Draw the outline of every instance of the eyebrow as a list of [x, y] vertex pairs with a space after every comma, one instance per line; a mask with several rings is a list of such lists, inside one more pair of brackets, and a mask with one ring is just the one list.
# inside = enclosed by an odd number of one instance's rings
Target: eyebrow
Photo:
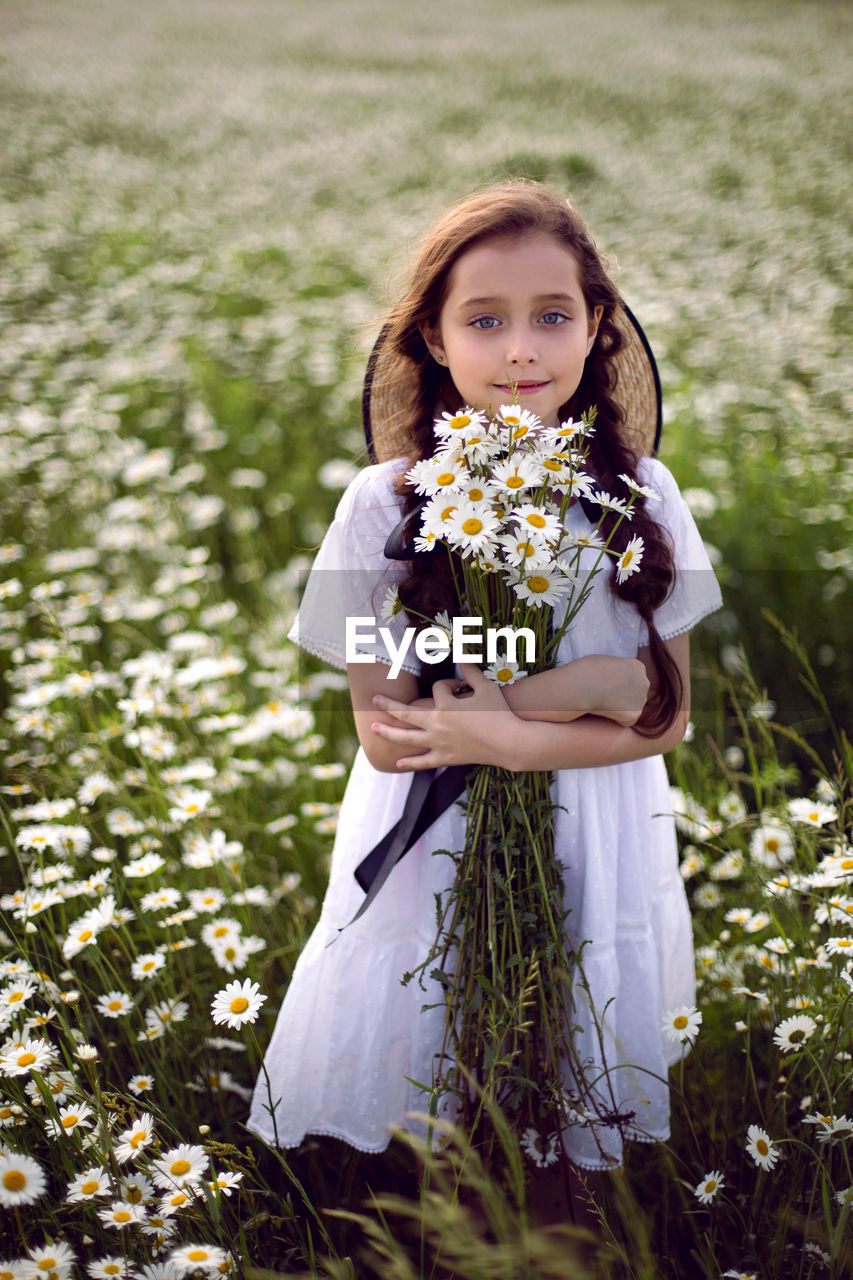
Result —
[[[532, 300], [536, 303], [540, 303], [556, 301], [562, 301], [577, 304], [580, 300], [574, 295], [562, 291], [540, 295]], [[503, 300], [499, 295], [489, 297], [478, 297], [466, 299], [457, 305], [460, 309], [472, 306], [492, 304]]]

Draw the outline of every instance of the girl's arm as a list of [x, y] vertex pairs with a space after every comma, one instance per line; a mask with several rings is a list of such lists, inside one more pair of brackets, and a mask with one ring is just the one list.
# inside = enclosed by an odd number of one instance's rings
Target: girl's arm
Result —
[[[585, 715], [602, 716], [624, 725], [632, 724], [640, 715], [648, 694], [649, 682], [645, 667], [640, 661], [606, 655], [592, 655], [527, 677], [510, 686], [494, 687], [514, 715], [522, 720], [564, 723]], [[399, 746], [372, 730], [373, 723], [400, 724], [391, 715], [381, 712], [372, 700], [374, 696], [384, 696], [413, 707], [435, 710], [435, 698], [419, 699], [416, 676], [404, 671], [393, 680], [388, 678], [388, 665], [376, 664], [350, 664], [347, 668], [356, 732], [371, 764], [380, 771], [398, 772]], [[472, 760], [464, 763], [488, 763]]]
[[[441, 681], [434, 687], [435, 707], [408, 705], [388, 697], [380, 690], [374, 697], [374, 707], [383, 714], [372, 717], [372, 732], [389, 744], [397, 744], [397, 770], [413, 770], [452, 764], [493, 764], [515, 771], [540, 770], [603, 766], [651, 756], [672, 749], [683, 737], [689, 717], [689, 635], [686, 631], [665, 643], [681, 674], [683, 689], [682, 705], [672, 726], [664, 733], [651, 739], [611, 720], [588, 715], [563, 724], [542, 720], [526, 720], [513, 713], [500, 691], [476, 667], [466, 666], [463, 673], [474, 691], [468, 698], [456, 698], [451, 691], [454, 681]], [[657, 677], [647, 647], [638, 652], [653, 687]]]

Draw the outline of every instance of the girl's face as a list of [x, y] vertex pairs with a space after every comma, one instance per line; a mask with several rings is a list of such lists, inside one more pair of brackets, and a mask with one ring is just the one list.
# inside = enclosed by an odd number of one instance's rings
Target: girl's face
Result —
[[594, 343], [603, 308], [589, 312], [581, 288], [579, 268], [573, 253], [548, 233], [533, 233], [520, 237], [494, 237], [474, 245], [455, 262], [449, 274], [447, 293], [436, 327], [423, 333], [432, 356], [441, 356], [463, 401], [475, 408], [484, 409], [511, 402], [515, 383], [520, 405], [538, 415], [546, 427], [559, 425], [559, 410], [573, 395], [580, 381], [586, 357]]

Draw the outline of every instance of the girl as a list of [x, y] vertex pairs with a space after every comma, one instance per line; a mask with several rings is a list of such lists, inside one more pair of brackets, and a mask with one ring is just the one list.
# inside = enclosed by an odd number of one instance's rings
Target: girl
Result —
[[[668, 1137], [667, 1068], [683, 1051], [664, 1036], [663, 1014], [694, 999], [692, 942], [662, 754], [681, 741], [689, 716], [689, 628], [720, 605], [719, 592], [695, 524], [668, 470], [651, 456], [657, 406], [653, 368], [578, 213], [554, 192], [537, 184], [512, 181], [473, 195], [447, 212], [427, 237], [371, 363], [368, 414], [375, 462], [348, 486], [317, 556], [291, 635], [302, 647], [347, 670], [360, 748], [344, 796], [322, 915], [296, 966], [256, 1088], [249, 1126], [280, 1147], [298, 1145], [307, 1133], [333, 1135], [364, 1151], [383, 1151], [394, 1125], [418, 1126], [407, 1114], [423, 1111], [445, 1017], [440, 994], [400, 980], [423, 959], [435, 935], [435, 897], [452, 883], [453, 863], [431, 852], [464, 847], [464, 809], [451, 804], [398, 863], [368, 909], [345, 929], [365, 897], [353, 870], [400, 818], [415, 773], [449, 765], [496, 764], [511, 770], [554, 770], [555, 845], [563, 870], [568, 926], [581, 955], [594, 1010], [578, 1008], [578, 1046], [593, 1079], [604, 1063], [630, 1135], [645, 1140]], [[645, 546], [641, 570], [618, 583], [606, 569], [595, 577], [591, 595], [562, 641], [555, 668], [500, 688], [471, 664], [429, 689], [412, 649], [393, 679], [385, 662], [346, 661], [345, 618], [372, 616], [375, 590], [397, 582], [402, 603], [431, 617], [454, 606], [445, 552], [416, 554], [408, 541], [418, 500], [402, 476], [414, 462], [435, 452], [432, 423], [439, 412], [509, 403], [514, 395], [548, 427], [596, 406], [596, 428], [587, 465], [608, 493], [628, 497], [630, 483], [646, 489], [610, 544], [621, 550], [639, 533]], [[577, 1125], [563, 1137], [571, 1161], [589, 1171], [621, 1162], [620, 1131]], [[566, 520], [579, 537], [591, 532], [598, 515], [578, 500]], [[400, 613], [389, 622], [396, 642], [408, 619]], [[365, 640], [349, 656], [372, 652]], [[608, 511], [605, 534], [618, 519]]]

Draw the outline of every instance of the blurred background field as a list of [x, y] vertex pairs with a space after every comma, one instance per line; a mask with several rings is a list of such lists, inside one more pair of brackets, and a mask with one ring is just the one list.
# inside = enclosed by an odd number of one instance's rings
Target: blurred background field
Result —
[[[814, 785], [816, 752], [830, 775], [837, 743], [764, 608], [799, 633], [838, 724], [849, 724], [853, 700], [849, 637], [853, 471], [850, 466], [850, 6], [822, 0], [608, 2], [341, 0], [149, 0], [143, 7], [110, 0], [1, 0], [0, 11], [0, 664], [7, 856], [0, 864], [4, 891], [31, 894], [4, 907], [9, 951], [83, 994], [67, 1034], [102, 1035], [98, 995], [128, 978], [121, 965], [161, 944], [175, 947], [155, 998], [189, 1000], [188, 1028], [137, 1048], [149, 997], [135, 992], [136, 1028], [100, 1053], [116, 1098], [133, 1072], [157, 1069], [159, 1117], [174, 1139], [210, 1114], [221, 1137], [245, 1145], [238, 1120], [258, 1052], [201, 1045], [212, 993], [233, 975], [257, 978], [270, 996], [256, 1029], [262, 1042], [321, 893], [343, 770], [355, 749], [339, 680], [314, 675], [298, 690], [296, 658], [285, 640], [299, 576], [361, 454], [360, 391], [365, 357], [385, 298], [419, 234], [449, 201], [498, 176], [545, 178], [573, 195], [599, 243], [613, 254], [621, 290], [647, 331], [661, 368], [666, 416], [660, 453], [685, 491], [720, 571], [727, 607], [699, 638], [694, 742], [678, 767], [707, 813], [735, 785], [749, 810], [737, 840], [745, 847], [764, 807]], [[165, 861], [142, 881], [144, 892], [175, 886], [179, 918], [167, 925], [140, 907], [134, 882], [101, 858], [111, 877], [39, 911], [37, 936], [24, 934], [42, 864], [20, 825], [66, 814], [12, 809], [71, 796], [73, 820], [119, 863], [158, 851]], [[744, 751], [744, 731], [712, 670], [738, 674], [742, 644], [757, 681], [743, 707], [769, 700], [800, 743], [763, 738], [751, 774], [723, 773], [704, 737]], [[81, 907], [107, 892], [136, 915], [115, 955], [82, 953], [63, 980], [63, 942]], [[216, 881], [215, 907], [267, 946], [228, 971], [200, 936], [205, 914], [187, 895]], [[279, 1265], [308, 1266], [303, 1211], [295, 1200], [290, 1225], [256, 1224], [256, 1237]], [[243, 849], [206, 862], [186, 842], [221, 829]], [[711, 883], [696, 939], [716, 945], [730, 899], [712, 903]], [[224, 1248], [256, 1211], [222, 1200], [217, 1239]], [[43, 1230], [82, 1239], [80, 1207], [45, 1210]], [[58, 836], [52, 849], [85, 880], [98, 869]], [[173, 814], [187, 785], [210, 793], [196, 816]], [[721, 1016], [714, 1071], [738, 1059]], [[192, 1106], [176, 1105], [174, 1079], [195, 1080]], [[81, 793], [94, 773], [118, 789]], [[50, 1203], [62, 1203], [62, 1180], [54, 1175]], [[700, 824], [688, 838], [720, 840]]]

